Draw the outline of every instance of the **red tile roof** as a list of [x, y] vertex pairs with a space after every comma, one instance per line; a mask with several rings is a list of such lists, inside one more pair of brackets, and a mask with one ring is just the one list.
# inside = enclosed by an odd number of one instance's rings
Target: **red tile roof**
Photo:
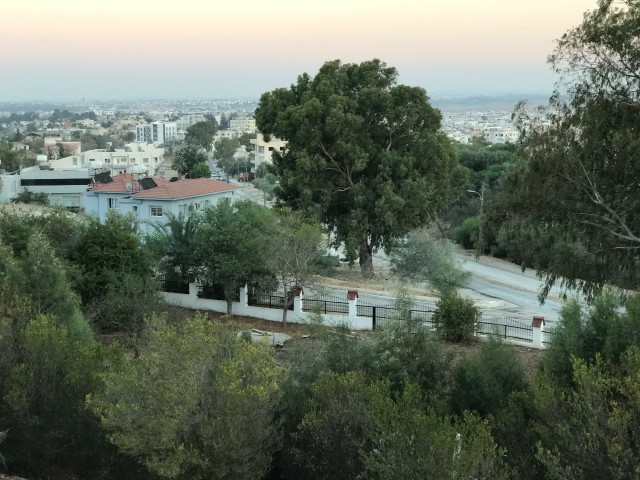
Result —
[[[93, 192], [116, 193], [129, 193], [141, 190], [139, 183], [135, 179], [133, 174], [127, 173], [112, 176], [113, 182], [109, 183], [97, 183], [92, 190]], [[170, 182], [160, 178], [153, 178], [153, 179], [159, 187]], [[131, 185], [131, 189], [127, 189], [127, 184]]]
[[158, 183], [158, 187], [142, 191], [131, 195], [132, 198], [141, 199], [147, 198], [152, 199], [174, 199], [212, 194], [238, 189], [239, 187], [231, 185], [227, 183], [204, 178], [198, 179], [189, 179], [172, 182], [164, 182], [162, 185]]

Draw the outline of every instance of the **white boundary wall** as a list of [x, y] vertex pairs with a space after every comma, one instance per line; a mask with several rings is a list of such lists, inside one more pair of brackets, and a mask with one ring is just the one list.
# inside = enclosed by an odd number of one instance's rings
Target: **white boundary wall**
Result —
[[[165, 301], [169, 304], [186, 308], [207, 311], [213, 311], [226, 314], [227, 306], [226, 301], [198, 298], [197, 293], [198, 288], [195, 284], [189, 283], [189, 294], [161, 292]], [[349, 291], [346, 299], [349, 305], [349, 314], [320, 314], [325, 325], [338, 326], [345, 326], [353, 330], [373, 330], [373, 318], [359, 317], [357, 313], [357, 301], [358, 295], [357, 291]], [[248, 292], [246, 286], [240, 289], [240, 302], [233, 302], [232, 311], [234, 315], [253, 317], [275, 322], [282, 322], [282, 308], [270, 308], [248, 305]], [[538, 349], [546, 349], [545, 326], [544, 317], [533, 317], [532, 326], [532, 342], [528, 341], [506, 338], [504, 342]], [[311, 314], [303, 312], [303, 292], [293, 298], [294, 308], [287, 313], [287, 322], [294, 323], [309, 323]], [[506, 325], [496, 322], [495, 325], [513, 329], [514, 325], [510, 324]], [[487, 333], [476, 333], [476, 336], [482, 339], [489, 336]], [[521, 327], [525, 326], [527, 322], [523, 321]]]
[[[191, 282], [189, 286], [189, 294], [162, 292], [163, 298], [168, 304], [198, 310], [226, 313], [227, 309], [226, 301], [198, 298], [197, 293], [197, 286]], [[282, 322], [282, 309], [248, 306], [248, 296], [246, 287], [241, 289], [239, 302], [233, 302], [232, 311], [234, 315], [253, 317], [276, 322]], [[355, 314], [356, 310], [356, 301], [349, 300], [349, 314], [321, 314], [324, 324], [335, 326], [345, 326], [353, 330], [373, 330], [373, 324], [372, 319], [359, 317]], [[297, 295], [294, 299], [294, 309], [287, 312], [287, 323], [309, 323], [310, 314], [302, 311], [302, 297]]]

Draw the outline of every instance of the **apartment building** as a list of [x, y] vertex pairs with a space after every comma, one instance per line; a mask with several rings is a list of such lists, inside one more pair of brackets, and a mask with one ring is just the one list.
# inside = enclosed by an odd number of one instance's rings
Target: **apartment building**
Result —
[[178, 141], [178, 127], [176, 122], [153, 122], [149, 124], [141, 124], [136, 126], [135, 130], [136, 138], [136, 142], [143, 143], [150, 143], [156, 146], [167, 143]]
[[287, 142], [273, 137], [267, 142], [262, 134], [258, 133], [255, 139], [250, 140], [251, 144], [255, 145], [254, 156], [255, 154], [254, 163], [256, 168], [263, 163], [272, 163], [272, 155], [274, 151], [278, 151], [282, 152], [285, 150]]
[[99, 149], [91, 150], [70, 156], [51, 162], [50, 166], [55, 169], [62, 168], [103, 168], [108, 170], [114, 175], [130, 171], [134, 165], [138, 165], [142, 167], [151, 175], [156, 174], [158, 168], [163, 160], [164, 152], [164, 148], [158, 147], [152, 144], [142, 143], [131, 143], [126, 145], [121, 149]]
[[254, 118], [246, 117], [240, 118], [234, 118], [230, 120], [229, 130], [238, 134], [238, 136], [244, 133], [252, 133], [256, 132], [256, 123]]

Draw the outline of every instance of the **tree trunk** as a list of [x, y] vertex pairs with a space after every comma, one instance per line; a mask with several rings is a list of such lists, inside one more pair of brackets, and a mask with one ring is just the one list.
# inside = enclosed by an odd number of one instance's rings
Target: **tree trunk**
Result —
[[226, 300], [227, 306], [227, 316], [230, 317], [232, 316], [232, 303], [233, 301], [229, 299]]
[[374, 270], [372, 260], [372, 248], [369, 244], [367, 239], [363, 239], [360, 244], [359, 255], [359, 263], [361, 270], [362, 276], [367, 279], [374, 277]]
[[284, 302], [282, 319], [283, 325], [287, 326], [287, 316], [289, 299], [287, 290], [285, 288], [284, 297]]

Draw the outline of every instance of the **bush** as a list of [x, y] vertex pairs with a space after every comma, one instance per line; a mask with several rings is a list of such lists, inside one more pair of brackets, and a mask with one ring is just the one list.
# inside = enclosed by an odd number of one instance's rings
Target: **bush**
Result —
[[452, 290], [465, 284], [469, 278], [469, 274], [461, 269], [460, 264], [453, 255], [455, 247], [451, 242], [434, 239], [425, 230], [418, 230], [410, 233], [407, 238], [391, 255], [392, 272], [406, 279], [417, 281], [427, 281], [437, 290], [442, 293]]
[[434, 315], [433, 319], [439, 332], [444, 339], [454, 342], [459, 342], [471, 339], [473, 337], [475, 324], [480, 315], [480, 311], [475, 307], [472, 301], [461, 297], [458, 293], [453, 291], [442, 295], [437, 305], [437, 311]]
[[472, 249], [476, 247], [479, 235], [479, 218], [476, 216], [465, 219], [462, 224], [454, 229], [452, 236], [455, 242], [461, 245], [466, 249]]
[[454, 370], [455, 385], [452, 397], [455, 412], [461, 413], [467, 410], [473, 410], [483, 416], [495, 412], [504, 405], [507, 399], [512, 392], [526, 388], [527, 383], [524, 371], [513, 350], [495, 338], [490, 337], [488, 343], [484, 344], [477, 355], [461, 360]]

